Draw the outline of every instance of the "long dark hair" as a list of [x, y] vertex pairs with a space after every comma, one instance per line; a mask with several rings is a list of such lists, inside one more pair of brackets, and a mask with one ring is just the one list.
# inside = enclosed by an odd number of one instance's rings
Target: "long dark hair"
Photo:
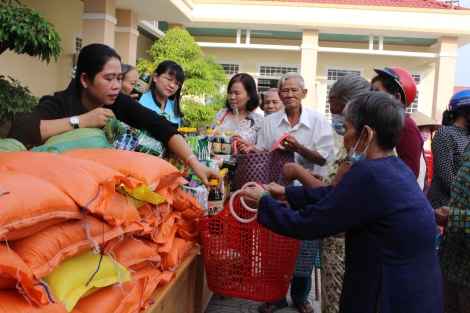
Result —
[[83, 47], [78, 56], [77, 64], [75, 74], [75, 87], [78, 92], [82, 91], [84, 87], [81, 83], [81, 74], [85, 73], [90, 81], [93, 81], [95, 77], [98, 73], [102, 71], [105, 65], [110, 59], [115, 58], [119, 59], [121, 62], [121, 58], [117, 52], [112, 48], [106, 45], [102, 44], [95, 43]]
[[[229, 92], [232, 86], [236, 82], [241, 82], [243, 85], [247, 93], [250, 98], [246, 106], [246, 110], [250, 112], [256, 109], [259, 105], [259, 99], [254, 78], [250, 75], [245, 73], [239, 73], [232, 77], [229, 83], [227, 88], [227, 92]], [[226, 108], [232, 112], [229, 101], [227, 96], [226, 104]]]
[[[173, 112], [175, 116], [180, 118], [184, 117], [180, 107], [181, 95], [181, 91], [185, 78], [184, 69], [183, 71], [182, 67], [175, 62], [170, 60], [166, 60], [159, 64], [155, 71], [155, 75], [159, 76], [166, 73], [180, 83], [180, 85], [176, 92], [168, 98], [174, 102], [174, 107]], [[153, 79], [151, 79], [149, 90], [156, 105], [160, 108], [162, 107], [162, 104], [157, 101], [156, 94], [156, 88], [155, 83]]]
[[453, 111], [445, 110], [443, 113], [442, 121], [442, 125], [445, 126], [452, 126], [457, 118], [460, 116], [464, 116], [469, 124], [470, 120], [470, 107], [463, 107]]
[[376, 82], [380, 81], [385, 89], [386, 89], [388, 93], [396, 97], [397, 94], [400, 94], [402, 98], [401, 100], [404, 101], [402, 93], [402, 89], [396, 81], [390, 77], [378, 75], [374, 77], [373, 77], [371, 81], [371, 91], [377, 91], [376, 87], [372, 85]]

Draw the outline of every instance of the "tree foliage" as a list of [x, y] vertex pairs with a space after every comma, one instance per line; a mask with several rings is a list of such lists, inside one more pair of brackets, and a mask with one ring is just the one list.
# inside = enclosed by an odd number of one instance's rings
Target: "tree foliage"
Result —
[[17, 117], [26, 113], [28, 113], [37, 105], [39, 98], [33, 96], [27, 87], [22, 87], [19, 81], [9, 76], [10, 81], [6, 80], [4, 76], [0, 74], [0, 125], [7, 121], [13, 121]]
[[22, 5], [18, 0], [14, 0], [21, 6], [15, 6], [11, 4], [11, 0], [0, 0], [0, 55], [8, 49], [13, 51], [18, 54], [26, 54], [33, 57], [37, 57], [49, 63], [52, 57], [56, 61], [62, 49], [60, 43], [62, 38], [60, 32], [54, 28], [54, 25], [44, 19], [43, 13]]
[[[215, 61], [215, 57], [211, 56], [206, 56], [194, 39], [188, 32], [177, 27], [168, 30], [165, 36], [154, 43], [148, 52], [150, 53], [152, 59], [139, 59], [137, 66], [138, 71], [142, 73], [148, 67], [156, 68], [163, 60], [171, 60], [179, 64], [185, 70], [185, 82], [182, 90], [183, 100], [182, 110], [185, 115], [185, 120], [190, 126], [198, 127], [206, 125], [211, 122], [223, 102], [224, 88], [228, 82], [223, 67]], [[208, 99], [212, 100], [212, 104], [206, 105]]]
[[[12, 5], [11, 0], [0, 0], [0, 55], [8, 49], [13, 51], [18, 54], [26, 54], [32, 57], [37, 57], [42, 61], [49, 63], [52, 58], [56, 61], [62, 50], [60, 43], [62, 38], [60, 32], [54, 28], [54, 25], [44, 19], [43, 13], [27, 7], [23, 5], [17, 0], [18, 6]], [[7, 80], [4, 76], [0, 75], [0, 126], [6, 121], [13, 121], [22, 114], [29, 113], [38, 102], [38, 98], [33, 96], [27, 87], [22, 87], [19, 81], [11, 77]]]

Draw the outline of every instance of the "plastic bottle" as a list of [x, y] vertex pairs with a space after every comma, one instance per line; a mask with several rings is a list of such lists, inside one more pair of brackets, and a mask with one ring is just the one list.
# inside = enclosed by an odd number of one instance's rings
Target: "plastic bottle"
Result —
[[185, 140], [187, 141], [187, 140], [189, 136], [188, 128], [187, 127], [183, 127], [182, 129], [181, 127], [181, 132]]
[[209, 151], [212, 151], [212, 149], [213, 131], [212, 129], [207, 129], [206, 132], [206, 136], [208, 140], [208, 143]]
[[222, 137], [221, 149], [221, 153], [219, 154], [227, 155], [231, 155], [232, 153], [232, 132], [231, 130], [227, 130], [226, 132], [225, 130], [225, 136]]
[[137, 100], [139, 100], [144, 92], [146, 92], [152, 76], [153, 70], [152, 68], [148, 67], [145, 73], [140, 76], [133, 89], [130, 94], [136, 94], [138, 95]]
[[221, 195], [218, 189], [218, 181], [216, 180], [211, 180], [209, 183], [210, 189], [208, 197], [208, 216], [211, 217], [217, 215], [223, 208], [223, 195]]
[[215, 135], [212, 142], [212, 150], [214, 153], [215, 154], [221, 154], [222, 148], [222, 130], [217, 130], [215, 133]]

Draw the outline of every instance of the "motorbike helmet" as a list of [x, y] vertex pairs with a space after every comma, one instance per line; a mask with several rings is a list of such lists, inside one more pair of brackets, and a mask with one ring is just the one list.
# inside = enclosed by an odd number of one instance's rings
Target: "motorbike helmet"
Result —
[[414, 79], [409, 72], [401, 68], [397, 67], [387, 67], [385, 68], [375, 68], [374, 70], [379, 76], [383, 76], [391, 78], [396, 81], [400, 88], [401, 100], [403, 104], [407, 107], [415, 100], [417, 92], [417, 88], [416, 83]]
[[453, 112], [460, 108], [470, 106], [470, 89], [466, 89], [468, 90], [462, 90], [455, 93], [451, 98], [449, 102], [449, 111]]

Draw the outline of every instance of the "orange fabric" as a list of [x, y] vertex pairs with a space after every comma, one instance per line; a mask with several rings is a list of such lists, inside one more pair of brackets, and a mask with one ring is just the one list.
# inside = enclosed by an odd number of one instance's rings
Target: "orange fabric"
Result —
[[110, 205], [108, 209], [103, 215], [103, 219], [110, 224], [118, 226], [121, 225], [127, 225], [131, 224], [135, 222], [140, 222], [141, 218], [137, 209], [125, 196], [119, 193], [114, 193], [114, 201]]
[[[0, 276], [2, 279], [0, 283], [6, 289], [8, 282], [10, 285], [12, 279], [15, 283], [15, 289], [16, 287], [16, 282], [18, 282], [24, 290], [26, 295], [35, 303], [41, 305], [47, 305], [49, 301], [46, 291], [33, 276], [33, 274], [30, 269], [20, 257], [20, 256], [3, 244], [0, 244]], [[4, 299], [0, 295], [0, 308]]]
[[16, 290], [16, 288], [18, 281], [11, 278], [8, 278], [0, 276], [0, 290], [8, 289], [12, 289]]
[[39, 278], [43, 277], [53, 271], [64, 260], [76, 255], [85, 250], [92, 248], [93, 244], [85, 232], [88, 230], [90, 236], [97, 244], [101, 244], [121, 235], [126, 231], [121, 226], [112, 226], [105, 222], [91, 216], [87, 216], [83, 220], [75, 221], [69, 221], [54, 225], [39, 232], [34, 235], [18, 240], [9, 242], [10, 247], [18, 254], [31, 269], [35, 277]]
[[177, 229], [176, 236], [182, 239], [197, 243], [201, 243], [201, 239], [199, 235], [199, 221], [197, 220], [191, 220], [181, 219], [176, 222]]
[[141, 183], [133, 179], [125, 177], [120, 173], [110, 168], [92, 161], [69, 157], [59, 154], [51, 154], [47, 153], [26, 151], [27, 152], [13, 152], [0, 154], [0, 170], [5, 170], [21, 172], [37, 178], [46, 180], [57, 187], [72, 199], [80, 207], [91, 213], [103, 215], [114, 200], [115, 188], [122, 183], [132, 190], [141, 186]]
[[33, 233], [66, 219], [76, 219], [81, 217], [78, 206], [64, 193], [52, 184], [45, 180], [33, 177], [25, 173], [0, 170], [0, 185], [2, 190], [9, 192], [0, 196], [1, 219], [0, 220], [0, 240], [13, 240], [25, 237]]
[[13, 312], [18, 313], [36, 313], [40, 312], [45, 313], [68, 313], [64, 306], [58, 303], [53, 304], [49, 304], [42, 306], [36, 304], [25, 299], [25, 295], [20, 294], [17, 290], [0, 290], [0, 312], [5, 313], [9, 313]]
[[157, 247], [157, 252], [160, 253], [168, 253], [171, 251], [173, 243], [173, 239], [175, 236], [177, 229], [177, 225], [175, 224], [173, 224], [168, 235], [165, 238], [166, 242], [163, 244], [159, 245], [158, 249]]
[[158, 227], [154, 233], [152, 240], [157, 243], [162, 245], [166, 244], [169, 240], [176, 232], [176, 226], [173, 231], [173, 226], [175, 222], [175, 219], [180, 219], [181, 217], [180, 213], [178, 212], [171, 212], [166, 218]]
[[192, 220], [200, 217], [204, 215], [205, 211], [197, 200], [193, 197], [187, 193], [180, 188], [176, 188], [178, 189], [173, 190], [174, 199], [172, 205], [175, 209], [181, 212], [182, 217], [188, 220]]
[[134, 238], [130, 237], [132, 238], [125, 239], [123, 243], [116, 249], [113, 252], [110, 256], [115, 258], [117, 262], [127, 268], [138, 264], [150, 262], [160, 262], [161, 259], [159, 254], [156, 251], [154, 246], [152, 249], [152, 242], [148, 242], [148, 240], [143, 238]]
[[171, 208], [167, 202], [165, 202], [157, 205], [153, 205], [147, 202], [145, 205], [138, 209], [141, 219], [146, 221], [148, 225], [154, 229], [157, 229], [161, 222], [165, 220], [171, 212]]
[[158, 189], [173, 184], [178, 178], [182, 176], [178, 169], [165, 160], [148, 154], [137, 152], [112, 149], [82, 149], [64, 152], [63, 154], [72, 157], [90, 160], [94, 161], [112, 168], [126, 176], [130, 175], [134, 178], [144, 183], [153, 190]]
[[172, 247], [169, 253], [162, 253], [161, 256], [162, 258], [161, 263], [164, 270], [169, 271], [174, 271], [179, 265], [188, 255], [192, 247], [197, 245], [193, 243], [176, 237], [173, 240]]

